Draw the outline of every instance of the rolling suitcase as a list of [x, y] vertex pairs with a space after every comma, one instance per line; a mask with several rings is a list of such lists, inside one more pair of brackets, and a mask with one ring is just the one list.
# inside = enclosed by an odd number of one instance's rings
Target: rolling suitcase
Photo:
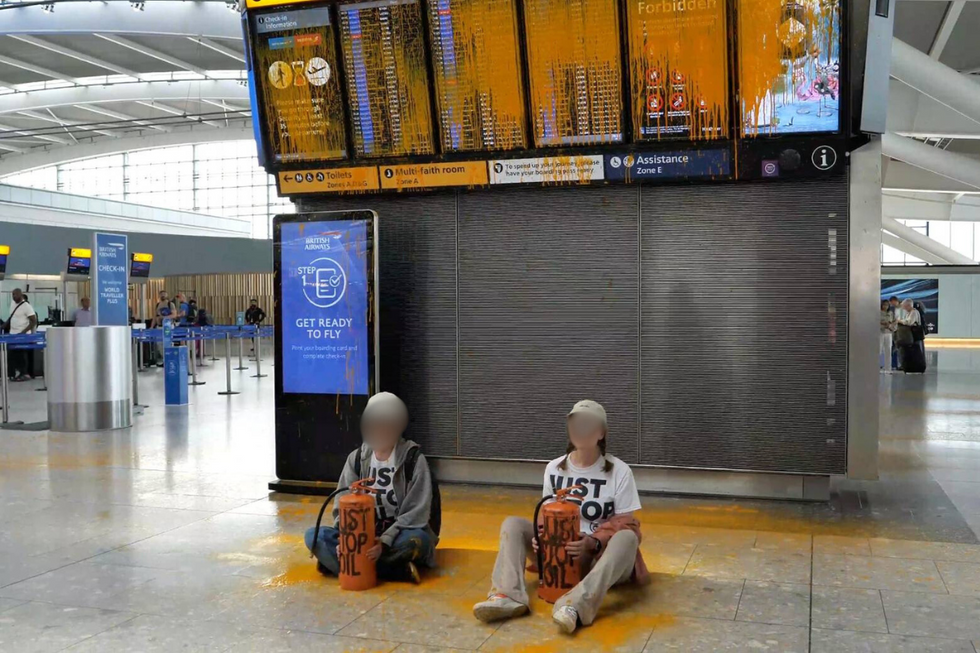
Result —
[[902, 368], [905, 373], [924, 373], [926, 369], [926, 363], [924, 351], [919, 341], [916, 341], [908, 345], [902, 345]]

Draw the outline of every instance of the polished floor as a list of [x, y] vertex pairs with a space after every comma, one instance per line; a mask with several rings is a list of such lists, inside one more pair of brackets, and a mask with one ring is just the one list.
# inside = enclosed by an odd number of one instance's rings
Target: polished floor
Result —
[[[493, 627], [476, 622], [469, 608], [485, 595], [500, 522], [506, 514], [530, 514], [534, 491], [444, 487], [444, 536], [439, 548], [440, 567], [418, 587], [391, 583], [363, 593], [340, 592], [335, 580], [320, 576], [303, 549], [301, 534], [314, 520], [320, 499], [269, 495], [265, 485], [274, 476], [272, 378], [252, 379], [253, 370], [234, 373], [235, 397], [217, 396], [225, 379], [222, 367], [205, 369], [188, 408], [163, 408], [160, 371], [140, 374], [141, 399], [149, 406], [130, 431], [82, 435], [0, 430], [0, 652], [310, 651], [396, 651], [404, 653], [451, 651], [600, 651], [970, 652], [980, 642], [980, 375], [972, 370], [881, 377], [882, 481], [875, 483], [839, 482], [828, 504], [644, 497], [642, 548], [655, 577], [650, 587], [614, 589], [595, 624], [571, 637], [557, 635], [544, 604], [534, 603], [532, 615]], [[41, 420], [44, 396], [36, 383], [12, 385], [11, 420]]]

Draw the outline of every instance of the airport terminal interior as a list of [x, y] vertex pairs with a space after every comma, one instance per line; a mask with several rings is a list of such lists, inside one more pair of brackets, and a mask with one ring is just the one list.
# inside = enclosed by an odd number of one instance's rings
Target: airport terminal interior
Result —
[[0, 652], [489, 652], [980, 653], [980, 40], [980, 0], [0, 0]]

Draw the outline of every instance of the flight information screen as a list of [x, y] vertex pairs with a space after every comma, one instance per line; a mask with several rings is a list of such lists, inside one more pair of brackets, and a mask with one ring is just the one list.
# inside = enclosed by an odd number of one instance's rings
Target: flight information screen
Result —
[[526, 147], [524, 100], [521, 76], [519, 35], [515, 0], [431, 0], [428, 4], [430, 36], [440, 130], [440, 140], [443, 151], [507, 150]]
[[257, 98], [264, 108], [265, 131], [270, 141], [270, 148], [276, 162], [341, 159], [347, 155], [343, 104], [337, 66], [336, 43], [328, 6], [255, 15], [255, 76], [258, 88]]
[[839, 0], [739, 0], [737, 4], [739, 15], [738, 48], [739, 88], [742, 116], [742, 132], [745, 136], [835, 132], [840, 130], [840, 63], [841, 25]]
[[678, 137], [696, 140], [726, 137], [728, 130], [728, 47], [725, 0], [631, 0], [627, 5], [627, 22], [633, 115], [633, 132], [636, 140], [648, 140], [669, 137]]
[[623, 142], [623, 125], [619, 21], [618, 1], [614, 0], [524, 0], [524, 16], [530, 84], [530, 102], [536, 146], [548, 146]]
[[430, 154], [434, 152], [433, 122], [430, 109], [424, 32], [425, 26], [418, 0], [377, 0], [338, 5], [345, 75], [348, 90], [354, 147], [358, 155], [371, 157]]

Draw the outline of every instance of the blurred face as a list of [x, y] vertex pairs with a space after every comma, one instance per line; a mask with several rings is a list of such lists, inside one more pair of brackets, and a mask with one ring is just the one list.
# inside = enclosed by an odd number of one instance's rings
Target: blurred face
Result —
[[401, 431], [400, 424], [393, 421], [378, 418], [376, 419], [366, 420], [362, 425], [362, 435], [365, 441], [375, 450], [388, 450], [394, 448], [401, 435]]
[[90, 308], [90, 302], [89, 298], [82, 298], [81, 303], [81, 307], [86, 310]]
[[899, 305], [898, 299], [891, 299], [890, 301], [889, 299], [889, 303], [893, 308], [897, 308]]
[[569, 439], [577, 449], [590, 449], [598, 446], [599, 442], [605, 438], [605, 430], [601, 421], [592, 416], [583, 414], [575, 414], [570, 417], [567, 423]]
[[19, 289], [15, 289], [12, 293], [12, 297], [15, 302], [19, 303], [23, 298], [23, 294]]
[[913, 308], [913, 304], [911, 300], [906, 300], [902, 303], [902, 307], [907, 311], [911, 311]]
[[256, 307], [257, 306], [257, 302], [254, 300], [250, 302], [250, 306], [252, 307]]
[[890, 305], [888, 301], [882, 301], [881, 304], [881, 310], [884, 311], [888, 309]]
[[160, 301], [167, 301], [168, 297], [168, 293], [162, 290], [159, 294]]

